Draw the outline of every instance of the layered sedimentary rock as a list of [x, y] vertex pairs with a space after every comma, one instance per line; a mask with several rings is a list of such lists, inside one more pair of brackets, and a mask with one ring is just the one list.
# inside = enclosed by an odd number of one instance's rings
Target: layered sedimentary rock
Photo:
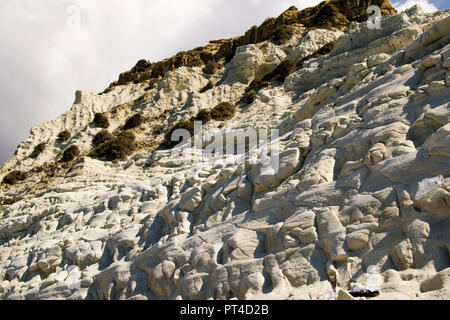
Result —
[[117, 85], [122, 85], [132, 82], [136, 83], [145, 82], [151, 85], [163, 78], [167, 71], [171, 71], [183, 66], [189, 67], [206, 65], [211, 62], [223, 64], [232, 59], [237, 49], [242, 46], [264, 42], [274, 37], [281, 28], [287, 29], [298, 25], [308, 28], [321, 28], [331, 30], [342, 30], [353, 21], [362, 22], [368, 19], [367, 8], [371, 5], [376, 5], [380, 7], [383, 16], [395, 13], [396, 11], [387, 0], [380, 0], [370, 1], [366, 0], [351, 1], [333, 0], [324, 2], [315, 7], [308, 8], [300, 11], [295, 7], [291, 7], [277, 18], [268, 18], [262, 25], [253, 27], [242, 36], [234, 38], [211, 41], [208, 45], [185, 52], [180, 52], [173, 57], [156, 63], [151, 63], [145, 59], [141, 60], [129, 71], [122, 73], [117, 81], [113, 82], [106, 91]]
[[[160, 79], [153, 85], [128, 76], [101, 95], [78, 91], [72, 109], [57, 119], [32, 129], [30, 137], [19, 145], [14, 156], [0, 168], [0, 179], [17, 169], [27, 174], [12, 185], [3, 183], [0, 192], [0, 299], [212, 299], [354, 299], [347, 292], [358, 287], [379, 289], [382, 293], [373, 299], [449, 299], [450, 155], [450, 10], [426, 14], [417, 6], [397, 14], [384, 0], [379, 3], [385, 13], [380, 29], [370, 29], [362, 17], [368, 2], [363, 0], [354, 7], [344, 7], [348, 1], [332, 1], [348, 22], [346, 28], [331, 28], [327, 25], [308, 25], [326, 4], [305, 11], [287, 10], [280, 19], [296, 20], [295, 33], [280, 45], [262, 31], [255, 41], [238, 42], [229, 47], [233, 55], [211, 74], [203, 71], [203, 66], [161, 66]], [[279, 130], [279, 170], [268, 174], [258, 161], [235, 162], [211, 157], [195, 163], [179, 163], [173, 159], [172, 150], [161, 147], [165, 134], [177, 123], [191, 120], [201, 109], [209, 110], [225, 100], [236, 104], [237, 112], [232, 120], [207, 122], [203, 127], [204, 133], [243, 129]], [[109, 132], [117, 134], [131, 115], [140, 114], [145, 120], [132, 130], [138, 144], [127, 160], [113, 162], [91, 158], [92, 138], [103, 129], [93, 125], [94, 115], [100, 111], [109, 118]], [[288, 61], [296, 65], [283, 80], [266, 76]], [[81, 153], [72, 162], [60, 163], [61, 152], [71, 145], [76, 145]], [[155, 66], [142, 61], [133, 73], [153, 72]], [[252, 83], [255, 90], [253, 101], [242, 102]], [[56, 137], [63, 129], [71, 132], [67, 142]], [[263, 154], [260, 147], [247, 155], [259, 159]], [[36, 157], [29, 156], [42, 142], [46, 145]], [[202, 153], [204, 144], [190, 148], [192, 154]], [[264, 77], [265, 86], [254, 85]]]

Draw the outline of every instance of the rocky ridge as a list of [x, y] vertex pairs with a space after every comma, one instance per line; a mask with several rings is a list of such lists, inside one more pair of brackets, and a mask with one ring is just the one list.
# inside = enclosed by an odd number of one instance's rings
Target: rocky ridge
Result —
[[[14, 169], [27, 173], [16, 185], [0, 185], [0, 299], [353, 299], [347, 292], [357, 287], [376, 287], [382, 292], [376, 299], [449, 299], [450, 147], [450, 10], [426, 14], [417, 6], [400, 13], [388, 9], [379, 29], [369, 29], [362, 18], [346, 18], [345, 28], [311, 27], [305, 17], [299, 23], [298, 16], [315, 17], [324, 4], [302, 11], [291, 9], [282, 14], [296, 16], [293, 34], [281, 44], [264, 36], [254, 43], [237, 43], [233, 55], [221, 62], [212, 74], [204, 72], [202, 66], [178, 65], [164, 69], [155, 83], [127, 76], [100, 95], [78, 91], [71, 110], [55, 120], [33, 128], [30, 137], [19, 145], [14, 156], [0, 168], [1, 179]], [[196, 164], [176, 164], [171, 157], [171, 150], [158, 147], [169, 129], [181, 121], [186, 121], [224, 101], [235, 102], [238, 112], [231, 121], [209, 121], [204, 127], [206, 132], [254, 128], [280, 130], [280, 171], [272, 176], [263, 175], [260, 164], [238, 164], [212, 158]], [[137, 147], [127, 160], [111, 162], [91, 158], [92, 137], [103, 129], [92, 124], [96, 113], [104, 113], [109, 119], [108, 132], [118, 133], [131, 115], [140, 114], [145, 121], [131, 130], [136, 137]], [[61, 151], [74, 144], [81, 151], [74, 161], [61, 163]], [[290, 61], [295, 64], [282, 80], [267, 76]], [[252, 101], [242, 102], [250, 87], [255, 89]], [[67, 142], [56, 137], [63, 130], [71, 131]], [[340, 14], [364, 12], [342, 8], [334, 1]], [[155, 67], [141, 62], [143, 68], [130, 73], [139, 74]], [[46, 147], [35, 157], [29, 156], [43, 142]], [[367, 1], [361, 1], [360, 9], [367, 8]], [[75, 278], [80, 286], [70, 286]]]
[[367, 8], [371, 5], [376, 5], [380, 7], [382, 16], [397, 13], [387, 0], [375, 0], [371, 1], [365, 0], [352, 1], [332, 0], [323, 2], [318, 5], [300, 11], [294, 6], [288, 9], [277, 18], [268, 18], [262, 25], [253, 27], [242, 36], [234, 38], [210, 41], [208, 45], [185, 52], [180, 52], [173, 57], [156, 63], [151, 63], [145, 59], [141, 60], [129, 71], [122, 73], [117, 81], [113, 82], [105, 92], [118, 85], [123, 85], [131, 82], [136, 83], [144, 82], [152, 86], [163, 78], [168, 71], [172, 71], [183, 66], [190, 67], [206, 65], [213, 63], [223, 65], [232, 59], [237, 49], [245, 45], [261, 43], [268, 40], [280, 38], [280, 34], [291, 34], [299, 26], [307, 28], [320, 28], [330, 30], [344, 30], [353, 22], [362, 22], [368, 20]]

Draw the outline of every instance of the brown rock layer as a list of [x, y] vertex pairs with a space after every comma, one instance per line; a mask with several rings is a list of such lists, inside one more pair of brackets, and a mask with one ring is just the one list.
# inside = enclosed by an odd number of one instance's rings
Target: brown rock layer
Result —
[[377, 5], [381, 8], [382, 16], [397, 13], [388, 0], [331, 0], [325, 1], [314, 7], [307, 8], [300, 11], [295, 7], [290, 8], [284, 12], [277, 18], [268, 18], [260, 27], [254, 26], [242, 36], [235, 38], [211, 41], [208, 45], [191, 50], [187, 52], [180, 52], [176, 55], [172, 57], [156, 63], [151, 63], [146, 60], [141, 60], [129, 71], [122, 73], [117, 81], [113, 82], [107, 90], [118, 85], [123, 85], [130, 82], [138, 83], [148, 81], [151, 85], [163, 78], [166, 72], [171, 71], [183, 66], [189, 67], [206, 65], [209, 61], [226, 62], [232, 59], [237, 48], [244, 45], [253, 44], [271, 39], [278, 28], [296, 23], [301, 24], [308, 28], [343, 29], [353, 21], [362, 22], [368, 19], [367, 8], [371, 5]]

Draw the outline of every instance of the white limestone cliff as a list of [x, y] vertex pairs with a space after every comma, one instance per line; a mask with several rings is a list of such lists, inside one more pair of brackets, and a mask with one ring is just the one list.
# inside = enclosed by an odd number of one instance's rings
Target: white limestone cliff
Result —
[[[83, 156], [63, 173], [44, 181], [40, 172], [30, 176], [24, 183], [0, 190], [0, 201], [19, 195], [23, 199], [10, 205], [0, 206], [0, 299], [316, 299], [325, 297], [332, 291], [345, 298], [345, 291], [377, 284], [382, 294], [374, 299], [450, 299], [450, 177], [450, 10], [424, 14], [417, 5], [407, 11], [382, 18], [381, 30], [368, 29], [365, 23], [355, 24], [346, 32], [314, 29], [280, 47], [268, 41], [239, 48], [233, 59], [215, 76], [206, 76], [199, 67], [183, 67], [168, 73], [158, 85], [150, 89], [141, 84], [118, 86], [101, 95], [77, 92], [72, 109], [57, 119], [33, 128], [29, 138], [20, 144], [14, 156], [0, 168], [0, 179], [12, 170], [30, 171], [55, 160], [66, 145], [77, 144]], [[238, 103], [249, 82], [273, 70], [286, 58], [300, 61], [330, 41], [335, 41], [331, 53], [305, 61], [302, 68], [288, 76], [282, 84], [273, 84], [259, 91], [254, 102], [247, 106], [241, 104], [235, 117], [224, 124], [212, 121], [205, 126], [206, 131], [255, 128], [280, 130], [280, 171], [273, 175], [262, 175], [259, 165], [230, 163], [220, 160], [191, 164], [175, 164], [168, 150], [155, 150], [153, 143], [160, 142], [165, 132], [177, 122], [190, 119], [201, 109], [209, 109], [224, 101]], [[109, 112], [112, 132], [137, 111], [148, 119], [135, 133], [143, 145], [128, 160], [112, 163], [88, 158], [92, 136], [102, 129], [91, 126], [95, 112]], [[442, 181], [417, 197], [420, 181], [442, 175]], [[48, 147], [35, 161], [27, 156], [43, 141]], [[65, 129], [71, 130], [72, 138], [66, 142], [57, 141], [56, 134]], [[215, 87], [203, 93], [198, 93], [211, 79]], [[162, 133], [153, 133], [156, 125]], [[71, 286], [75, 278], [79, 286]]]

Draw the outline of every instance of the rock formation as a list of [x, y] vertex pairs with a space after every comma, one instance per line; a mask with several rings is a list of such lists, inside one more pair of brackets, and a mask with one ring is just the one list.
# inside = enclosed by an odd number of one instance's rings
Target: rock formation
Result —
[[[32, 128], [29, 138], [20, 144], [13, 157], [0, 168], [0, 299], [358, 299], [348, 293], [359, 288], [377, 289], [381, 294], [370, 299], [450, 299], [450, 241], [450, 9], [425, 14], [418, 5], [398, 14], [387, 1], [350, 1], [332, 0], [302, 11], [293, 8], [234, 39], [214, 41], [208, 45], [155, 64], [142, 60], [102, 94], [77, 92], [72, 109], [57, 119]], [[194, 119], [207, 119], [203, 126], [204, 134], [253, 129], [280, 133], [271, 143], [278, 145], [279, 171], [266, 172], [261, 147], [228, 157], [210, 157], [194, 163], [181, 163], [174, 160], [171, 149], [164, 147], [165, 136], [176, 124], [191, 132]], [[382, 7], [381, 29], [368, 28], [366, 10], [370, 3]], [[212, 108], [227, 101], [237, 106], [222, 122], [210, 117]], [[186, 149], [194, 155], [203, 152], [208, 140]], [[226, 161], [244, 155], [257, 161]]]

